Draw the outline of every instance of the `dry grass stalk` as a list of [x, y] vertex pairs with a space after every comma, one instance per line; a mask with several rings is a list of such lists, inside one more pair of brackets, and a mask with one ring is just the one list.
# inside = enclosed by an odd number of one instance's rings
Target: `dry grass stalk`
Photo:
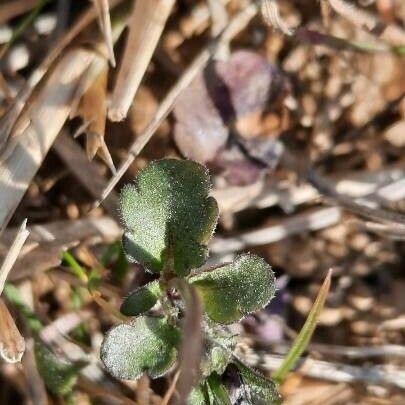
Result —
[[45, 343], [50, 344], [57, 341], [61, 336], [66, 336], [80, 324], [92, 318], [93, 314], [90, 310], [83, 309], [83, 310], [71, 312], [66, 313], [59, 317], [51, 323], [42, 328], [39, 335], [40, 337]]
[[105, 66], [97, 78], [84, 93], [79, 103], [76, 114], [82, 118], [83, 124], [77, 134], [84, 132], [86, 136], [86, 152], [89, 160], [93, 160], [97, 153], [104, 161], [113, 173], [115, 173], [115, 167], [111, 156], [104, 140], [107, 111], [107, 90], [108, 68], [106, 62]]
[[[105, 187], [107, 182], [94, 165], [89, 162], [83, 150], [71, 137], [66, 131], [62, 131], [56, 140], [54, 147], [55, 150], [76, 178], [89, 192], [94, 198], [97, 198]], [[118, 198], [116, 194], [111, 194], [108, 199], [104, 200], [103, 205], [113, 218], [118, 218], [117, 210], [118, 204]]]
[[243, 30], [250, 21], [258, 12], [258, 7], [254, 2], [246, 7], [232, 19], [222, 33], [217, 37], [198, 55], [172, 88], [161, 103], [156, 111], [154, 116], [141, 134], [137, 138], [131, 146], [128, 156], [118, 169], [116, 174], [111, 179], [101, 195], [100, 200], [96, 201], [95, 206], [98, 206], [110, 193], [144, 147], [164, 120], [171, 112], [177, 99], [181, 93], [205, 67], [212, 56], [216, 54], [217, 50], [221, 48], [224, 43], [227, 43]]
[[[51, 222], [43, 224], [37, 224], [30, 227], [30, 236], [26, 244], [30, 250], [40, 244], [48, 242], [58, 242], [62, 244], [71, 243], [75, 241], [85, 241], [89, 244], [94, 244], [102, 242], [110, 242], [118, 239], [121, 235], [122, 231], [118, 224], [110, 217], [105, 216], [98, 218], [86, 218], [75, 220], [67, 220]], [[3, 246], [5, 251], [15, 234], [16, 229], [8, 228], [3, 234], [1, 239], [0, 250]]]
[[112, 34], [111, 23], [108, 0], [94, 0], [94, 4], [96, 8], [98, 15], [98, 19], [101, 31], [102, 31], [107, 48], [110, 62], [113, 67], [115, 67], [116, 63], [114, 54]]
[[224, 238], [216, 237], [211, 241], [210, 248], [211, 252], [216, 253], [228, 253], [242, 250], [247, 247], [264, 245], [276, 242], [295, 234], [322, 229], [334, 225], [340, 221], [342, 216], [340, 208], [335, 207], [330, 207], [313, 210], [307, 213], [300, 214], [293, 216], [281, 221], [277, 224], [271, 225], [257, 230], [240, 233], [231, 237]]
[[262, 0], [261, 5], [261, 11], [264, 22], [268, 25], [278, 30], [284, 34], [288, 36], [293, 36], [294, 32], [285, 22], [281, 17], [279, 11], [278, 5], [276, 0]]
[[[313, 201], [321, 195], [318, 192], [313, 186], [306, 184], [286, 188], [276, 187], [269, 187], [264, 181], [260, 181], [247, 186], [230, 186], [225, 188], [212, 190], [212, 194], [218, 202], [220, 212], [225, 213], [233, 213], [241, 211], [247, 208], [267, 208], [276, 205], [292, 207]], [[405, 192], [404, 184], [401, 179], [405, 177], [405, 171], [398, 167], [384, 169], [379, 171], [358, 173], [359, 172], [345, 173], [344, 177], [338, 178], [332, 178], [328, 177], [329, 182], [335, 191], [354, 198], [359, 198], [363, 197], [370, 201], [398, 201], [397, 195], [401, 192]]]
[[92, 397], [99, 398], [103, 401], [116, 404], [131, 405], [142, 405], [140, 403], [126, 397], [119, 392], [115, 389], [111, 389], [111, 387], [106, 388], [101, 384], [99, 382], [95, 382], [85, 376], [81, 376], [77, 383], [78, 388]]
[[221, 0], [208, 0], [208, 4], [210, 11], [212, 23], [211, 26], [211, 35], [214, 37], [220, 34], [220, 32], [224, 29], [227, 24], [228, 20], [228, 16], [225, 5]]
[[175, 391], [176, 386], [178, 379], [180, 375], [180, 370], [178, 370], [175, 374], [170, 384], [170, 385], [165, 394], [160, 405], [168, 405]]
[[137, 0], [130, 21], [128, 38], [113, 94], [108, 115], [112, 121], [122, 121], [127, 115], [128, 111], [151, 59], [173, 6], [175, 0]]
[[[101, 217], [99, 218], [93, 218], [81, 219], [74, 221], [69, 220], [63, 221], [58, 221], [41, 225], [33, 225], [31, 228], [31, 233], [20, 256], [14, 265], [8, 277], [9, 281], [16, 281], [53, 268], [59, 265], [61, 261], [60, 256], [62, 252], [81, 243], [84, 243], [89, 246], [104, 242], [109, 243], [117, 240], [121, 237], [122, 231], [119, 225], [111, 217]], [[0, 244], [0, 258], [5, 257], [8, 249], [16, 230], [10, 228], [3, 233]]]
[[[0, 154], [3, 152], [6, 147], [14, 126], [18, 118], [25, 108], [31, 104], [27, 101], [33, 94], [35, 87], [44, 77], [52, 65], [72, 41], [97, 17], [97, 13], [94, 7], [90, 7], [87, 11], [82, 14], [72, 27], [53, 47], [51, 51], [46, 57], [38, 68], [34, 70], [25, 86], [15, 99], [10, 109], [0, 119]], [[110, 7], [114, 7], [124, 0], [110, 0]], [[14, 128], [13, 134], [20, 132]], [[3, 157], [0, 155], [0, 161]]]
[[[7, 307], [0, 297], [0, 357], [8, 363], [13, 363], [20, 362], [25, 350], [25, 342], [18, 329]], [[14, 240], [6, 256], [0, 269], [0, 296], [4, 288], [5, 283], [10, 271], [17, 259], [25, 242], [29, 235], [29, 232], [26, 228], [27, 220], [24, 220], [20, 227]]]
[[[340, 363], [317, 360], [311, 358], [307, 358], [298, 365], [297, 370], [300, 374], [317, 379], [348, 383], [361, 382], [370, 385], [392, 385], [402, 389], [405, 389], [405, 369], [391, 364], [387, 366], [381, 365], [374, 365], [366, 367], [356, 366]], [[253, 355], [242, 356], [245, 361], [251, 366], [267, 371], [272, 371], [277, 370], [282, 363], [284, 357], [279, 355], [258, 352]]]
[[16, 262], [9, 276], [9, 280], [13, 282], [18, 281], [24, 278], [29, 278], [44, 271], [54, 268], [61, 264], [61, 254], [69, 248], [76, 246], [78, 242], [74, 242], [67, 244], [61, 244], [57, 242], [46, 242], [34, 248], [27, 253], [22, 255]]
[[[195, 5], [188, 15], [182, 18], [180, 22], [180, 32], [185, 38], [189, 38], [196, 34], [201, 34], [208, 26], [211, 15], [210, 10], [206, 2], [202, 2]], [[224, 9], [227, 4], [231, 2], [231, 0], [219, 0], [223, 5]]]
[[67, 51], [49, 75], [43, 87], [39, 90], [28, 111], [20, 117], [19, 122], [23, 123], [23, 131], [13, 140], [15, 144], [8, 159], [0, 166], [0, 192], [3, 200], [0, 209], [0, 233], [4, 229], [38, 169], [64, 123], [68, 117], [71, 110], [71, 105], [80, 94], [77, 94], [77, 89], [91, 66], [102, 66], [102, 56], [98, 55], [93, 51], [80, 48]]
[[13, 242], [9, 249], [7, 254], [0, 269], [0, 296], [4, 288], [5, 283], [9, 273], [17, 259], [22, 249], [22, 248], [30, 233], [26, 228], [27, 220], [25, 219], [21, 225]]

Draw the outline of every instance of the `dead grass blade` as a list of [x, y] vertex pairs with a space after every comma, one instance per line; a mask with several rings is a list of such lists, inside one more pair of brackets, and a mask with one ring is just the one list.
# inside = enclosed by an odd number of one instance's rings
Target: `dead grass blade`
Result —
[[86, 136], [86, 152], [89, 160], [93, 160], [97, 153], [102, 158], [113, 173], [116, 172], [113, 161], [104, 140], [107, 111], [107, 87], [108, 71], [107, 62], [100, 74], [84, 93], [79, 103], [76, 114], [82, 118], [83, 122], [79, 132], [84, 132]]
[[[319, 360], [307, 358], [299, 364], [297, 371], [301, 375], [316, 379], [338, 382], [351, 383], [361, 382], [367, 385], [391, 385], [403, 389], [405, 388], [405, 369], [392, 364], [384, 365], [355, 366], [350, 364]], [[242, 357], [247, 364], [253, 367], [257, 367], [270, 372], [278, 369], [284, 360], [281, 356], [273, 354], [259, 352], [251, 356]], [[257, 363], [260, 358], [260, 364]]]
[[337, 207], [330, 207], [326, 208], [320, 208], [292, 216], [275, 224], [264, 227], [260, 229], [241, 233], [228, 237], [215, 237], [210, 244], [210, 251], [219, 254], [229, 253], [242, 250], [248, 247], [265, 245], [279, 241], [292, 235], [299, 234], [310, 230], [315, 231], [334, 225], [341, 221], [342, 215], [341, 209]]
[[[208, 27], [210, 20], [211, 16], [211, 12], [207, 2], [204, 2], [195, 4], [188, 14], [183, 17], [180, 21], [180, 32], [185, 38], [189, 38], [196, 34], [200, 34]], [[219, 0], [223, 5], [225, 9], [227, 5], [231, 0]]]
[[[44, 77], [49, 70], [51, 66], [63, 52], [70, 43], [97, 17], [97, 13], [94, 7], [90, 7], [87, 11], [83, 13], [64, 36], [54, 44], [53, 48], [40, 65], [31, 75], [26, 85], [18, 95], [14, 101], [12, 107], [0, 119], [0, 154], [4, 150], [11, 135], [12, 130], [16, 123], [17, 119], [30, 104], [26, 101], [32, 96], [35, 87]], [[110, 0], [110, 8], [114, 7], [124, 0]], [[14, 130], [14, 135], [20, 131]]]
[[294, 32], [286, 23], [281, 17], [279, 11], [278, 5], [276, 0], [262, 0], [261, 11], [262, 16], [265, 23], [270, 26], [278, 30], [284, 34], [288, 36], [293, 36]]
[[226, 27], [228, 20], [228, 16], [225, 4], [220, 0], [208, 0], [208, 4], [210, 11], [212, 23], [211, 28], [211, 33], [212, 37], [216, 37]]
[[[62, 131], [56, 140], [54, 148], [57, 153], [77, 179], [88, 191], [95, 199], [101, 193], [105, 186], [106, 182], [95, 166], [88, 161], [82, 148], [76, 143], [74, 141], [66, 131]], [[112, 193], [103, 203], [103, 205], [112, 217], [117, 219], [118, 196]]]
[[[25, 350], [25, 342], [18, 329], [7, 307], [0, 297], [0, 357], [8, 363], [13, 363], [20, 362]], [[2, 293], [8, 274], [16, 261], [25, 242], [29, 235], [29, 232], [26, 228], [27, 220], [24, 220], [20, 227], [14, 240], [6, 256], [0, 269], [0, 295]]]
[[[105, 59], [100, 50], [103, 44], [100, 40], [92, 49], [86, 48], [73, 48], [64, 53], [47, 76], [29, 104], [29, 108], [20, 115], [15, 127], [16, 135], [12, 133], [9, 137], [13, 140], [4, 153], [8, 157], [0, 167], [0, 193], [3, 198], [3, 204], [0, 208], [0, 234], [4, 229], [13, 213], [59, 132], [72, 111], [72, 105], [76, 105], [81, 96], [98, 76], [105, 65]], [[125, 16], [119, 14], [114, 27], [114, 34], [117, 39], [125, 26]]]
[[[77, 241], [87, 241], [88, 244], [96, 244], [102, 242], [111, 242], [120, 238], [122, 234], [121, 228], [114, 220], [107, 216], [96, 218], [86, 218], [74, 220], [70, 220], [56, 221], [43, 224], [38, 224], [30, 226], [30, 236], [26, 245], [30, 251], [39, 244], [50, 242], [58, 242], [62, 244], [68, 244]], [[5, 250], [7, 246], [13, 240], [16, 230], [15, 228], [8, 228], [2, 235], [0, 246], [0, 251]]]
[[77, 96], [77, 89], [92, 64], [100, 64], [102, 57], [90, 50], [80, 48], [68, 51], [60, 60], [54, 70], [50, 73], [44, 86], [38, 93], [32, 102], [30, 110], [21, 119], [24, 123], [25, 128], [14, 140], [15, 144], [8, 159], [0, 167], [0, 192], [3, 201], [0, 210], [0, 232], [4, 229], [31, 181], [41, 164], [46, 154], [69, 115], [72, 104]]
[[128, 38], [113, 94], [108, 114], [110, 120], [115, 121], [122, 121], [127, 115], [128, 111], [156, 47], [173, 6], [175, 0], [137, 0], [130, 21]]
[[210, 59], [223, 44], [227, 43], [243, 30], [250, 21], [258, 12], [258, 7], [254, 2], [239, 13], [234, 16], [222, 33], [211, 42], [194, 60], [171, 89], [159, 106], [154, 116], [144, 130], [131, 145], [128, 156], [118, 169], [116, 174], [111, 179], [101, 195], [101, 198], [94, 203], [97, 207], [109, 194], [113, 189], [135, 159], [149, 141], [157, 129], [172, 110], [176, 100], [183, 90], [191, 83], [201, 70], [203, 70]]
[[17, 259], [20, 253], [22, 248], [30, 233], [26, 228], [27, 220], [25, 219], [21, 225], [13, 242], [9, 249], [7, 254], [0, 269], [0, 296], [4, 288], [5, 283], [9, 273]]
[[114, 54], [112, 34], [111, 23], [108, 0], [93, 0], [98, 14], [98, 19], [101, 31], [102, 31], [107, 48], [110, 62], [113, 67], [115, 67], [116, 63]]
[[165, 394], [160, 405], [168, 405], [175, 391], [178, 379], [180, 375], [180, 370], [178, 370], [175, 374], [170, 384], [170, 385]]

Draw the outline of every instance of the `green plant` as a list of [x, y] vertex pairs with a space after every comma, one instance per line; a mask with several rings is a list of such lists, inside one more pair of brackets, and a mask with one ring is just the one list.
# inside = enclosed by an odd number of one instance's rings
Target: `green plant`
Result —
[[233, 355], [235, 340], [223, 325], [236, 322], [245, 316], [262, 308], [272, 299], [275, 293], [275, 278], [271, 268], [263, 259], [251, 254], [239, 255], [234, 262], [217, 267], [203, 270], [198, 269], [206, 262], [208, 254], [207, 245], [217, 224], [218, 210], [215, 199], [208, 196], [210, 184], [206, 168], [194, 162], [168, 159], [152, 162], [137, 176], [136, 183], [125, 187], [121, 195], [121, 214], [125, 229], [123, 244], [125, 252], [129, 259], [140, 263], [147, 270], [160, 276], [156, 280], [132, 292], [124, 301], [120, 309], [123, 314], [134, 318], [111, 329], [106, 336], [101, 347], [101, 358], [107, 369], [114, 377], [122, 379], [138, 379], [145, 371], [152, 379], [164, 375], [178, 362], [179, 378], [177, 389], [179, 402], [186, 401], [190, 404], [230, 404], [231, 400], [227, 391], [224, 371], [232, 364], [246, 388], [240, 390], [239, 401], [250, 404], [268, 404], [278, 402], [279, 398], [275, 384], [247, 366]]

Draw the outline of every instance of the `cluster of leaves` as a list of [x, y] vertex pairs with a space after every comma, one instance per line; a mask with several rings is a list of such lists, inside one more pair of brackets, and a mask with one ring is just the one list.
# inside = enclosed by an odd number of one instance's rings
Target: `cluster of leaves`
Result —
[[125, 229], [123, 245], [128, 258], [141, 264], [146, 270], [156, 274], [159, 278], [131, 293], [123, 302], [120, 310], [124, 315], [132, 317], [130, 321], [112, 328], [105, 337], [101, 350], [101, 358], [107, 369], [114, 377], [121, 379], [137, 379], [145, 372], [152, 378], [162, 376], [173, 368], [178, 358], [181, 345], [185, 345], [188, 338], [182, 331], [189, 308], [185, 293], [178, 287], [179, 281], [198, 296], [204, 312], [200, 321], [203, 353], [195, 386], [188, 399], [189, 404], [232, 404], [224, 376], [228, 367], [235, 367], [240, 380], [246, 387], [236, 400], [252, 404], [267, 404], [279, 401], [274, 383], [247, 367], [233, 355], [235, 340], [222, 325], [233, 323], [266, 305], [275, 294], [275, 278], [270, 266], [262, 258], [249, 254], [240, 255], [234, 262], [202, 271], [198, 269], [207, 261], [208, 252], [207, 245], [217, 224], [218, 210], [215, 199], [208, 196], [210, 186], [208, 173], [204, 167], [195, 162], [168, 159], [153, 162], [138, 175], [135, 183], [125, 187], [121, 195], [121, 213]]

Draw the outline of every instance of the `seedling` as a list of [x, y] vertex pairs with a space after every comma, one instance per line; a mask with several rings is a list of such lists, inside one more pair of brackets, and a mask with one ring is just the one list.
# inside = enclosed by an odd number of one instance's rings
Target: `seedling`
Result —
[[[107, 369], [114, 377], [121, 379], [137, 379], [145, 372], [152, 378], [160, 377], [172, 370], [177, 363], [180, 375], [178, 383], [178, 402], [193, 404], [221, 404], [242, 403], [258, 405], [278, 402], [279, 398], [275, 384], [241, 362], [233, 353], [236, 338], [223, 326], [240, 321], [245, 316], [262, 308], [272, 299], [275, 293], [275, 276], [270, 266], [260, 257], [250, 254], [239, 255], [234, 262], [212, 268], [201, 270], [208, 257], [207, 245], [217, 224], [218, 210], [216, 200], [208, 195], [210, 184], [207, 170], [196, 162], [167, 159], [153, 162], [140, 172], [134, 184], [128, 185], [122, 190], [120, 208], [124, 226], [123, 247], [128, 258], [142, 265], [148, 271], [157, 275], [156, 280], [137, 289], [126, 298], [121, 307], [122, 314], [132, 317], [130, 321], [112, 328], [105, 337], [101, 349], [101, 358]], [[230, 371], [236, 372], [239, 389], [233, 389], [232, 400], [229, 391], [230, 386], [235, 383], [235, 378], [226, 378]], [[182, 369], [185, 364], [193, 364], [192, 357], [197, 353], [196, 369]]]

